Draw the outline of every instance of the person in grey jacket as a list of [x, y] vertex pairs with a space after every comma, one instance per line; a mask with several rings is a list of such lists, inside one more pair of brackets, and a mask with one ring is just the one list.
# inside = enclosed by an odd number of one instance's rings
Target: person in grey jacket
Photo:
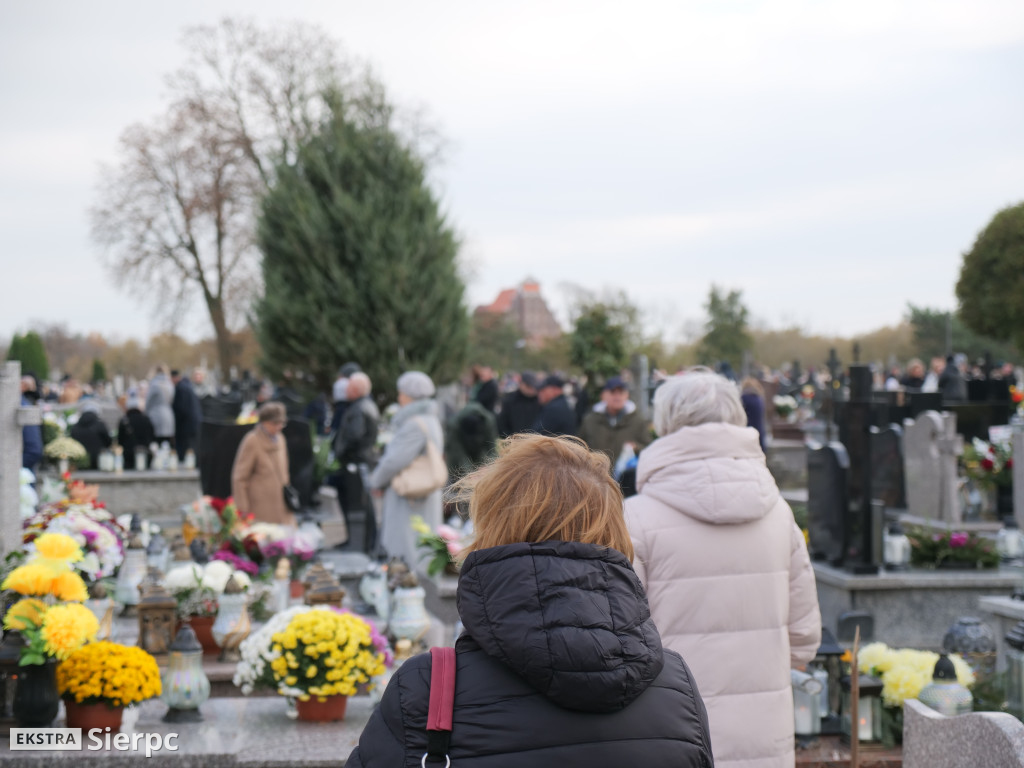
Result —
[[175, 444], [175, 418], [173, 408], [175, 388], [163, 365], [159, 365], [149, 383], [146, 399], [145, 408], [146, 413], [153, 425], [155, 438], [157, 443], [168, 442], [172, 448]]
[[416, 544], [418, 538], [411, 526], [412, 515], [420, 515], [433, 530], [442, 523], [442, 492], [441, 488], [420, 499], [401, 497], [390, 485], [392, 479], [415, 459], [426, 451], [426, 441], [430, 439], [439, 452], [443, 453], [444, 446], [443, 429], [439, 419], [437, 403], [432, 399], [436, 389], [428, 375], [417, 370], [401, 374], [397, 381], [399, 409], [392, 421], [393, 434], [370, 478], [370, 487], [383, 493], [382, 518], [380, 545], [390, 557], [402, 557], [414, 571], [421, 557]]

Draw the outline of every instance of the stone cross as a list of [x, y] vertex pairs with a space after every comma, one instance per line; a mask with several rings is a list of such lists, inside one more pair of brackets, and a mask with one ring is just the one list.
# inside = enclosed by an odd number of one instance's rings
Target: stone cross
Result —
[[41, 417], [38, 407], [21, 407], [21, 364], [17, 361], [7, 361], [0, 371], [0, 559], [21, 546], [20, 488], [20, 472], [22, 464], [22, 426], [41, 424]]
[[961, 522], [962, 514], [957, 489], [957, 457], [963, 452], [963, 439], [956, 431], [956, 414], [947, 412], [925, 411], [915, 420], [907, 419], [904, 423], [904, 463], [907, 505], [909, 513], [915, 516], [942, 521], [951, 524]]

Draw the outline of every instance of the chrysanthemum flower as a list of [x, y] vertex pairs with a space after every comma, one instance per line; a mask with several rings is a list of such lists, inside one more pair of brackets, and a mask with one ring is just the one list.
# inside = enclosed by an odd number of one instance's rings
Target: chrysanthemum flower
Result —
[[54, 575], [51, 569], [40, 563], [34, 561], [15, 568], [0, 585], [1, 590], [11, 589], [23, 595], [36, 595], [40, 596], [48, 594]]
[[52, 594], [60, 600], [75, 602], [82, 602], [88, 599], [88, 591], [82, 578], [76, 572], [64, 572], [55, 577], [52, 584]]
[[45, 533], [33, 541], [37, 550], [43, 558], [65, 561], [71, 563], [82, 559], [83, 553], [77, 542], [69, 535], [58, 533]]
[[93, 613], [83, 605], [76, 603], [53, 606], [46, 612], [40, 634], [46, 651], [50, 655], [62, 660], [90, 640], [94, 639], [99, 629], [98, 621]]
[[30, 626], [37, 627], [42, 624], [43, 617], [47, 610], [47, 605], [40, 600], [33, 598], [24, 598], [10, 607], [4, 617], [3, 628], [10, 630], [24, 630]]

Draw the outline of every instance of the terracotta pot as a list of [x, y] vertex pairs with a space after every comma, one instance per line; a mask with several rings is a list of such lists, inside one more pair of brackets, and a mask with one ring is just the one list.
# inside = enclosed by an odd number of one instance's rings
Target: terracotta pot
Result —
[[293, 598], [300, 599], [304, 597], [305, 588], [303, 583], [298, 580], [292, 580], [290, 583], [290, 597]]
[[115, 707], [103, 702], [86, 704], [77, 702], [73, 699], [65, 699], [66, 717], [66, 728], [80, 728], [87, 732], [93, 729], [98, 729], [102, 730], [109, 727], [112, 732], [119, 732], [122, 721], [123, 707]]
[[308, 700], [296, 700], [296, 706], [299, 720], [310, 722], [333, 722], [342, 720], [345, 716], [348, 696], [332, 695], [325, 697], [310, 696]]
[[[197, 639], [202, 647], [204, 656], [219, 654], [221, 649], [213, 638], [212, 627], [216, 618], [215, 616], [194, 616], [189, 619], [189, 622], [196, 635]], [[182, 627], [183, 622], [179, 622], [176, 628], [176, 633]]]

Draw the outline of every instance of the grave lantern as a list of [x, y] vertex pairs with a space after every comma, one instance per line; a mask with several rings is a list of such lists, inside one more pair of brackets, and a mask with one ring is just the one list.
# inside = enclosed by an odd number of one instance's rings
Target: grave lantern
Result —
[[1011, 561], [1019, 559], [1024, 555], [1024, 537], [1013, 514], [1004, 518], [1003, 527], [998, 531], [996, 542], [997, 551], [1003, 561]]
[[973, 696], [957, 679], [954, 665], [946, 654], [941, 654], [935, 665], [932, 682], [924, 687], [918, 695], [918, 700], [922, 703], [945, 716], [953, 716], [970, 713], [973, 708]]
[[211, 689], [210, 682], [203, 670], [203, 650], [191, 626], [186, 623], [178, 632], [174, 641], [171, 645], [167, 668], [162, 676], [162, 690], [161, 699], [170, 707], [162, 720], [166, 722], [200, 722], [203, 718], [199, 708], [209, 697]]
[[312, 606], [333, 606], [340, 607], [346, 593], [334, 575], [325, 569], [317, 573], [315, 579], [305, 589], [305, 604]]
[[170, 550], [164, 537], [159, 533], [155, 533], [150, 539], [146, 549], [147, 565], [151, 568], [155, 568], [162, 576], [168, 569], [170, 554]]
[[881, 695], [883, 684], [879, 679], [862, 673], [858, 679], [858, 706], [857, 723], [852, 723], [852, 680], [850, 676], [844, 676], [840, 682], [842, 693], [842, 731], [847, 740], [852, 742], [855, 731], [860, 742], [879, 742], [882, 736], [881, 727], [882, 702]]
[[883, 560], [885, 569], [895, 571], [906, 570], [909, 566], [911, 558], [911, 544], [901, 525], [897, 521], [890, 524], [883, 534]]
[[177, 617], [177, 602], [160, 581], [159, 572], [151, 567], [143, 583], [138, 610], [139, 635], [138, 644], [145, 651], [154, 656], [167, 653], [172, 645]]
[[970, 666], [979, 680], [991, 678], [995, 671], [997, 655], [995, 634], [989, 626], [978, 618], [966, 616], [958, 618], [950, 627], [943, 639], [942, 650], [948, 654], [958, 653]]
[[290, 589], [291, 575], [290, 564], [287, 558], [281, 557], [278, 561], [275, 569], [272, 596], [273, 608], [274, 612], [280, 612], [285, 610], [289, 607], [291, 594]]
[[84, 604], [96, 616], [99, 626], [97, 633], [97, 640], [111, 640], [113, 636], [115, 602], [108, 595], [106, 587], [98, 581], [91, 584], [88, 588], [89, 597]]
[[247, 608], [247, 596], [233, 575], [229, 580], [222, 595], [218, 598], [218, 610], [216, 619], [211, 628], [213, 639], [222, 650], [219, 659], [223, 661], [238, 661], [240, 657], [238, 651], [238, 647], [251, 631], [251, 623]]
[[1024, 621], [1020, 621], [1005, 635], [1007, 663], [1007, 679], [1006, 686], [1007, 708], [1014, 716], [1021, 718], [1024, 713]]
[[821, 644], [814, 658], [808, 666], [808, 672], [822, 684], [821, 699], [819, 710], [822, 721], [821, 732], [827, 734], [839, 734], [842, 730], [839, 713], [840, 703], [841, 658], [845, 651], [828, 629], [822, 627]]
[[796, 670], [791, 669], [791, 683], [793, 692], [794, 708], [794, 732], [796, 736], [811, 737], [821, 733], [821, 696], [823, 689], [821, 681], [810, 674]]
[[119, 569], [115, 590], [115, 600], [125, 607], [122, 615], [133, 615], [136, 607], [141, 599], [139, 587], [146, 573], [147, 567], [146, 553], [139, 533], [133, 533], [129, 540], [129, 544], [125, 551], [124, 558]]

